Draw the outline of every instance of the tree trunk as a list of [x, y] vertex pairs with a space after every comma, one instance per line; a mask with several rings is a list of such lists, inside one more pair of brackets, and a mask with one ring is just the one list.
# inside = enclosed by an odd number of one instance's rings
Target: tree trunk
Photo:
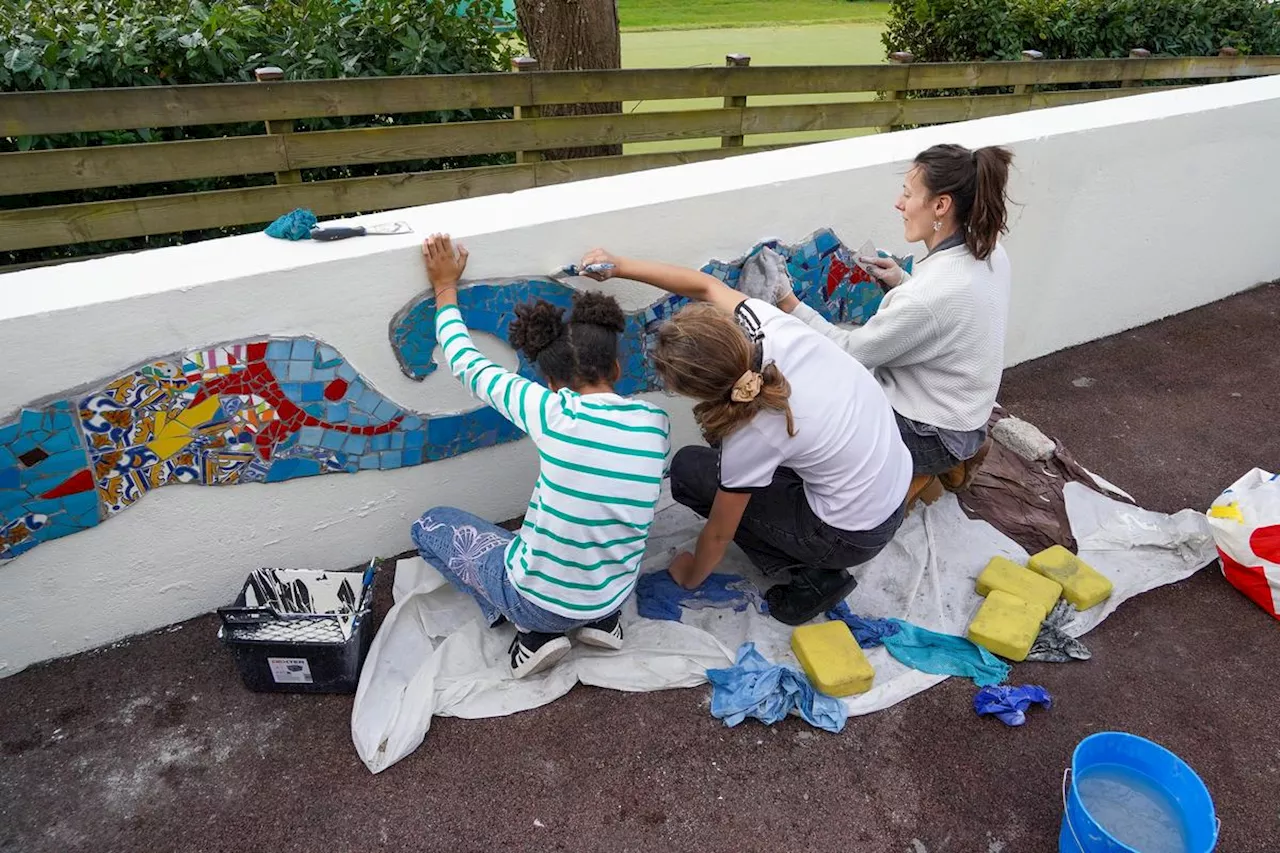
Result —
[[[621, 49], [616, 0], [516, 0], [517, 19], [531, 56], [538, 60], [538, 70], [582, 70], [617, 69], [621, 67]], [[621, 112], [621, 103], [604, 103], [543, 106], [540, 112], [544, 116], [615, 114]], [[580, 148], [547, 150], [541, 156], [549, 160], [622, 154], [622, 145], [599, 145]]]

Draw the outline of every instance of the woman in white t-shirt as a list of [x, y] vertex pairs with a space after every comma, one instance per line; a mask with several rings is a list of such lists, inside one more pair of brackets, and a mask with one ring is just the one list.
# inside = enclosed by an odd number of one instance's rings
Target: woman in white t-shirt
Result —
[[678, 554], [669, 569], [675, 581], [690, 589], [699, 586], [720, 562], [730, 541], [736, 542], [766, 575], [790, 571], [791, 580], [766, 592], [771, 615], [787, 624], [801, 624], [829, 609], [850, 594], [857, 581], [845, 570], [873, 558], [892, 538], [903, 519], [912, 466], [887, 399], [870, 372], [850, 360], [835, 342], [766, 302], [748, 298], [709, 275], [694, 270], [612, 256], [598, 250], [587, 255], [582, 265], [613, 264], [596, 279], [615, 276], [641, 281], [707, 304], [687, 306], [659, 329], [653, 355], [665, 388], [696, 400], [694, 415], [711, 447], [689, 446], [676, 453], [670, 468], [673, 497], [708, 519], [693, 553]]

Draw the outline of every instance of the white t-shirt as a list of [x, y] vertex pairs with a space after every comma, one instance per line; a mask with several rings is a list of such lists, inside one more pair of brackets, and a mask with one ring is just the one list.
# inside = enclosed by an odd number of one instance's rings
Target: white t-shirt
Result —
[[790, 405], [797, 434], [789, 437], [783, 412], [764, 411], [722, 440], [720, 487], [727, 491], [749, 491], [769, 486], [778, 467], [792, 468], [802, 479], [809, 505], [822, 522], [846, 531], [870, 530], [887, 520], [904, 502], [912, 475], [911, 457], [900, 436], [889, 400], [870, 372], [822, 334], [764, 301], [749, 299], [739, 305], [734, 315], [748, 332], [762, 334], [763, 364], [774, 363], [790, 383]]

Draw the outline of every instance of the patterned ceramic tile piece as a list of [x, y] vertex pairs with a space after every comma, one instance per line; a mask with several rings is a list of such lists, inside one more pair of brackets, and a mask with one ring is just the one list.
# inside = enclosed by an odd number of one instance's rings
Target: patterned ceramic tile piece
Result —
[[[405, 410], [376, 391], [334, 348], [310, 338], [275, 338], [240, 342], [155, 359], [75, 398], [26, 409], [0, 425], [0, 561], [14, 558], [38, 544], [86, 529], [122, 511], [156, 488], [174, 484], [224, 485], [279, 482], [300, 477], [411, 466], [518, 439], [520, 432], [490, 408], [428, 417]], [[851, 262], [848, 249], [825, 229], [794, 247], [770, 241], [732, 263], [712, 262], [704, 270], [734, 286], [744, 262], [766, 245], [786, 257], [798, 296], [834, 321], [865, 322], [878, 305], [879, 292]], [[515, 305], [540, 297], [568, 309], [574, 291], [560, 282], [535, 278], [472, 284], [458, 294], [469, 326], [506, 340]], [[685, 302], [672, 296], [628, 317], [621, 355], [623, 373], [617, 389], [625, 395], [658, 388], [647, 354], [658, 326]], [[391, 343], [405, 373], [420, 380], [435, 370], [434, 301], [428, 297], [412, 301], [391, 323]], [[520, 373], [533, 377], [533, 367], [520, 357]]]

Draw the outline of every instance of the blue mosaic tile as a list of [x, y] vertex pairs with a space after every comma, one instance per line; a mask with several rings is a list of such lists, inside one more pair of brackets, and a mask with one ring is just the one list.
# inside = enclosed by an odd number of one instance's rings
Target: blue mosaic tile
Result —
[[346, 434], [334, 431], [326, 431], [321, 442], [320, 446], [325, 449], [334, 450], [341, 450], [346, 440]]
[[316, 460], [295, 458], [277, 460], [272, 465], [266, 476], [265, 482], [281, 482], [286, 480], [320, 473], [320, 465]]
[[308, 362], [295, 361], [291, 360], [284, 363], [284, 379], [301, 382], [311, 380], [311, 375], [312, 365]]
[[[382, 397], [375, 391], [371, 389], [365, 389], [361, 395], [357, 403], [358, 407], [371, 416], [376, 417], [376, 411], [384, 402]], [[399, 411], [393, 405], [392, 411]], [[381, 420], [386, 420], [386, 418], [381, 418]]]
[[316, 382], [307, 382], [301, 386], [299, 399], [303, 402], [318, 402], [324, 400], [324, 384]]
[[369, 440], [368, 437], [361, 435], [349, 435], [344, 443], [342, 448], [345, 452], [353, 454], [360, 454], [364, 453]]
[[359, 458], [359, 465], [361, 469], [378, 469], [380, 460], [378, 456], [370, 454]]
[[43, 429], [45, 424], [44, 414], [42, 410], [23, 409], [20, 414], [18, 424], [20, 431], [29, 435], [32, 433]]
[[399, 407], [387, 400], [382, 400], [375, 408], [372, 413], [376, 419], [384, 422], [389, 421], [399, 415], [401, 411]]
[[266, 352], [266, 358], [271, 361], [284, 361], [289, 360], [292, 348], [291, 341], [273, 341], [268, 344]]
[[316, 352], [316, 344], [314, 340], [304, 339], [299, 339], [292, 342], [290, 358], [295, 360], [311, 362]]
[[384, 450], [389, 448], [391, 443], [391, 436], [386, 434], [371, 436], [371, 450], [376, 451]]
[[297, 437], [298, 444], [310, 447], [319, 447], [322, 440], [323, 430], [318, 427], [304, 427], [297, 433]]

